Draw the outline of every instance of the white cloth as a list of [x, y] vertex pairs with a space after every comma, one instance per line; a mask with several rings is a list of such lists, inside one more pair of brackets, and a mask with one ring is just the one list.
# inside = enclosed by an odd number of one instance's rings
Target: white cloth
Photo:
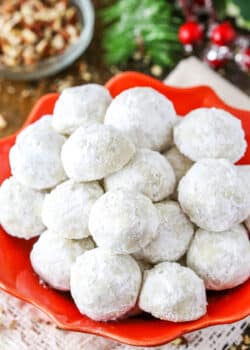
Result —
[[[44, 314], [33, 307], [18, 300], [0, 291], [0, 350], [143, 350], [141, 348], [126, 346], [98, 337], [86, 334], [62, 331], [56, 328], [54, 324]], [[165, 81], [169, 85], [179, 86], [210, 85], [227, 103], [232, 104], [233, 100], [235, 107], [250, 109], [250, 99], [235, 87], [205, 66], [204, 64], [195, 58], [192, 57], [179, 63], [175, 70], [172, 71]], [[228, 350], [231, 344], [240, 342], [243, 331], [250, 322], [250, 317], [246, 319], [230, 325], [212, 327], [185, 335], [185, 337], [188, 341], [188, 346], [183, 345], [177, 346], [170, 344], [160, 347], [152, 348], [156, 350], [221, 350], [219, 349]]]
[[236, 108], [250, 110], [250, 98], [240, 90], [232, 84], [218, 74], [201, 61], [195, 57], [190, 57], [186, 59], [181, 61], [180, 62], [173, 71], [169, 74], [165, 80], [165, 84], [180, 87], [188, 87], [200, 85], [207, 85], [214, 89], [218, 96], [228, 104]]

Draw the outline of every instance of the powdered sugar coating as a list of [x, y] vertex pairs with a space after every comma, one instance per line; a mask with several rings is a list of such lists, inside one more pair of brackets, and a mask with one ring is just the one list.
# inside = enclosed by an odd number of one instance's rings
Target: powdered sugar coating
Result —
[[108, 90], [103, 86], [96, 84], [88, 84], [80, 86], [67, 88], [63, 90], [55, 105], [53, 121], [53, 127], [57, 132], [68, 135], [72, 133], [79, 127], [88, 125], [94, 123], [103, 123], [106, 110], [112, 99]]
[[247, 280], [250, 276], [250, 244], [246, 230], [243, 225], [237, 225], [232, 228], [223, 232], [213, 232], [200, 229], [197, 231], [187, 255], [187, 265], [194, 270], [204, 281], [207, 289], [217, 290], [221, 290], [235, 287]]
[[11, 235], [20, 238], [28, 239], [40, 235], [45, 228], [42, 222], [41, 215], [42, 207], [44, 199], [44, 194], [42, 193], [26, 187], [17, 182], [17, 181], [14, 177], [10, 177], [3, 182], [0, 188], [0, 222], [5, 231]]
[[24, 129], [18, 136], [16, 140], [16, 144], [11, 148], [9, 156], [10, 164], [12, 173], [20, 183], [28, 187], [39, 190], [52, 188], [65, 179], [66, 175], [62, 166], [60, 155], [62, 146], [65, 142], [65, 138], [54, 131], [51, 125], [52, 120], [51, 116], [44, 116], [36, 122]]
[[204, 158], [224, 158], [229, 160], [233, 163], [237, 161], [244, 155], [246, 148], [246, 142], [243, 127], [242, 129], [241, 121], [229, 113], [221, 109], [213, 108], [199, 108], [192, 111], [179, 123], [174, 128], [174, 140], [177, 147], [183, 154], [194, 161], [197, 161]]
[[75, 261], [76, 257], [82, 254], [86, 251], [94, 248], [94, 243], [89, 237], [82, 240], [70, 240], [60, 237], [52, 231], [45, 231], [33, 246], [30, 256], [32, 267], [39, 276], [52, 287], [56, 289], [66, 291], [70, 290], [70, 270], [71, 266]]
[[[250, 165], [238, 165], [237, 168], [239, 175], [240, 176], [243, 183], [244, 183], [245, 189], [246, 190], [249, 197], [250, 199]], [[250, 203], [249, 206], [249, 215], [246, 219], [244, 223], [249, 232], [250, 232]]]
[[172, 167], [175, 173], [176, 181], [176, 187], [174, 192], [171, 197], [172, 198], [176, 200], [178, 196], [177, 191], [177, 187], [180, 180], [186, 173], [191, 167], [193, 165], [193, 161], [188, 158], [181, 153], [177, 148], [178, 147], [174, 146], [167, 151], [163, 154], [168, 161]]
[[176, 179], [177, 184], [178, 184], [180, 180], [186, 173], [191, 167], [193, 165], [193, 161], [185, 156], [178, 150], [176, 146], [173, 146], [163, 154], [164, 156], [168, 161], [172, 167], [175, 173]]
[[138, 149], [134, 156], [124, 168], [106, 178], [104, 182], [106, 191], [119, 189], [129, 190], [133, 192], [138, 191], [149, 197], [153, 201], [159, 201], [167, 197], [174, 192], [175, 184], [175, 174], [169, 162], [159, 153], [148, 149]]
[[100, 248], [96, 248], [78, 257], [71, 269], [71, 294], [80, 312], [95, 320], [102, 321], [114, 320], [122, 317], [135, 306], [141, 284], [141, 272], [139, 267], [135, 260], [130, 255], [118, 255]]
[[160, 319], [175, 322], [189, 321], [198, 319], [206, 313], [206, 295], [203, 281], [190, 269], [182, 266], [176, 263], [164, 262], [157, 265], [151, 270], [145, 272], [144, 280], [139, 299], [139, 307], [145, 311]]
[[163, 201], [155, 204], [161, 219], [157, 230], [157, 234], [156, 238], [140, 251], [135, 253], [135, 257], [138, 259], [143, 259], [153, 264], [165, 261], [176, 261], [183, 256], [188, 248], [190, 242], [194, 232], [194, 228], [192, 224], [182, 211], [178, 203], [173, 201]]
[[107, 192], [96, 201], [91, 210], [89, 220], [89, 230], [98, 246], [100, 246], [111, 250], [117, 253], [125, 254], [133, 253], [144, 247], [152, 241], [156, 236], [156, 231], [159, 224], [159, 216], [157, 211], [150, 199], [140, 193], [120, 190], [116, 190]]
[[245, 220], [248, 215], [249, 209], [249, 199], [244, 185], [237, 171], [237, 168], [225, 159], [203, 159], [194, 164], [184, 177], [180, 181], [178, 189], [178, 196], [179, 202], [183, 210], [196, 225], [204, 229], [218, 232], [226, 230], [235, 225]]
[[162, 151], [172, 144], [172, 130], [176, 120], [176, 114], [172, 102], [159, 92], [149, 87], [136, 87], [124, 91], [117, 96], [112, 102], [107, 110], [105, 118], [105, 123], [113, 126], [127, 135], [138, 148], [149, 148], [158, 151]]
[[69, 180], [59, 185], [49, 194], [46, 195], [43, 207], [42, 218], [45, 225], [51, 230], [55, 232], [62, 237], [70, 239], [80, 239], [89, 236], [88, 225], [89, 212], [95, 201], [103, 194], [103, 190], [97, 182], [87, 183], [76, 183], [72, 180]]
[[123, 166], [129, 162], [135, 152], [135, 147], [129, 140], [118, 131], [107, 125], [96, 124], [86, 128], [81, 127], [74, 132], [64, 144], [61, 155], [64, 168], [68, 176], [76, 181], [92, 181], [101, 179], [116, 171], [120, 170]]

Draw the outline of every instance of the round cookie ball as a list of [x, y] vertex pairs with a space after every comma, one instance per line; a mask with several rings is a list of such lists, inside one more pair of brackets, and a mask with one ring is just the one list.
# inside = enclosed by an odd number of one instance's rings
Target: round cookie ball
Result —
[[145, 271], [144, 280], [139, 299], [139, 307], [143, 310], [151, 314], [157, 318], [174, 322], [184, 322], [198, 319], [206, 313], [206, 294], [203, 281], [190, 269], [176, 263], [164, 262], [157, 265], [151, 270]]
[[159, 92], [149, 87], [137, 87], [126, 90], [118, 95], [112, 102], [107, 110], [105, 118], [105, 123], [113, 126], [127, 135], [136, 146], [140, 148], [149, 148], [158, 151], [162, 151], [172, 144], [172, 131], [173, 127], [176, 122], [176, 114], [172, 102]]
[[106, 125], [100, 125], [96, 124], [86, 128], [81, 127], [74, 132], [64, 144], [61, 155], [64, 168], [68, 176], [76, 181], [92, 181], [101, 179], [120, 169], [129, 162], [135, 152], [135, 147], [131, 142], [118, 131], [111, 127]]
[[41, 215], [44, 198], [44, 194], [43, 193], [26, 187], [17, 182], [17, 181], [14, 177], [10, 177], [3, 182], [0, 188], [0, 222], [5, 231], [11, 235], [20, 238], [29, 239], [39, 235], [43, 232], [45, 228], [42, 222]]
[[218, 232], [226, 230], [238, 223], [242, 222], [248, 216], [249, 200], [247, 193], [235, 166], [225, 159], [203, 159], [192, 166], [192, 167], [180, 181], [178, 189], [178, 196], [179, 202], [183, 210], [196, 225], [204, 229]]
[[105, 179], [104, 183], [106, 191], [120, 189], [129, 190], [133, 192], [138, 191], [149, 197], [153, 201], [159, 201], [167, 197], [174, 192], [175, 184], [175, 174], [169, 162], [159, 153], [148, 149], [138, 149], [135, 155], [125, 167]]
[[16, 140], [16, 144], [11, 148], [9, 156], [10, 164], [12, 173], [20, 183], [26, 186], [37, 190], [48, 189], [55, 186], [66, 178], [66, 175], [62, 166], [60, 154], [62, 146], [65, 141], [65, 138], [54, 131], [51, 125], [52, 120], [51, 116], [45, 116], [23, 130], [18, 136]]
[[194, 161], [197, 161], [204, 158], [224, 158], [229, 160], [233, 163], [237, 161], [244, 155], [246, 148], [245, 134], [241, 124], [241, 121], [229, 113], [221, 109], [213, 108], [199, 108], [192, 111], [179, 123], [174, 128], [174, 141], [179, 151]]
[[135, 253], [134, 256], [138, 259], [142, 259], [153, 264], [165, 261], [177, 261], [184, 255], [187, 250], [195, 229], [192, 224], [182, 211], [178, 203], [173, 201], [163, 201], [163, 202], [155, 204], [161, 219], [157, 230], [157, 234], [156, 238], [140, 251]]
[[89, 230], [98, 246], [109, 249], [117, 253], [125, 254], [133, 253], [144, 247], [152, 241], [156, 237], [156, 233], [159, 222], [159, 214], [149, 198], [139, 193], [133, 193], [129, 191], [116, 190], [114, 191], [107, 192], [95, 202], [91, 209], [89, 219]]
[[58, 186], [48, 194], [45, 197], [42, 213], [42, 218], [44, 223], [48, 229], [55, 232], [62, 237], [70, 239], [80, 239], [89, 236], [88, 226], [88, 222], [90, 210], [95, 201], [103, 194], [103, 190], [97, 182], [87, 183], [76, 183], [72, 180], [68, 180]]
[[44, 281], [54, 288], [59, 290], [66, 291], [70, 291], [70, 270], [77, 257], [86, 251], [94, 248], [94, 243], [89, 237], [82, 240], [71, 240], [65, 239], [50, 231], [45, 231], [39, 238], [37, 242], [33, 246], [30, 256], [31, 263], [34, 270], [41, 278]]
[[218, 290], [222, 290], [235, 287], [247, 280], [250, 276], [250, 245], [247, 232], [243, 225], [237, 225], [232, 228], [223, 232], [215, 232], [199, 229], [196, 234], [187, 255], [187, 265], [194, 270], [204, 281], [207, 289]]
[[120, 318], [129, 312], [135, 306], [141, 284], [141, 272], [139, 267], [135, 260], [130, 255], [118, 255], [100, 248], [96, 248], [78, 257], [71, 269], [71, 278], [70, 283], [72, 296], [80, 312], [97, 321], [103, 321], [114, 320]]
[[63, 90], [55, 105], [53, 119], [53, 127], [57, 132], [68, 135], [72, 133], [79, 127], [88, 125], [94, 123], [103, 123], [106, 110], [112, 99], [108, 90], [103, 86], [96, 84], [88, 84], [80, 86], [67, 88]]

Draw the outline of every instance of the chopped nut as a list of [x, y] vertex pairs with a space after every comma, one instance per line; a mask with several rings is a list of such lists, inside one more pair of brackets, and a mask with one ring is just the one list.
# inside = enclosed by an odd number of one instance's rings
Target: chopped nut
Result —
[[62, 50], [65, 44], [64, 38], [59, 34], [58, 34], [52, 39], [51, 44], [52, 48], [53, 48], [59, 51]]
[[19, 56], [21, 51], [20, 47], [15, 47], [8, 45], [2, 45], [2, 50], [7, 56], [11, 58], [15, 58]]
[[66, 10], [65, 16], [66, 18], [69, 22], [73, 20], [76, 15], [76, 9], [74, 7], [70, 7], [70, 8]]
[[49, 28], [45, 28], [44, 33], [44, 38], [49, 39], [52, 37], [52, 29], [48, 27]]
[[36, 49], [35, 47], [37, 53], [41, 55], [43, 55], [45, 51], [48, 46], [48, 44], [49, 44], [47, 39], [43, 39], [36, 45]]
[[44, 1], [40, 0], [1, 0], [0, 5], [0, 64], [10, 66], [26, 64], [26, 65], [35, 63], [42, 59], [62, 53], [68, 46], [75, 43], [79, 37], [82, 28], [80, 18], [77, 14], [77, 10], [75, 6], [71, 5], [69, 0], [48, 0]]
[[3, 115], [0, 114], [0, 130], [2, 130], [6, 128], [7, 126], [7, 122], [3, 116]]
[[23, 50], [23, 51], [22, 55], [24, 63], [28, 65], [33, 64], [36, 62], [36, 55], [35, 50], [33, 46], [29, 46], [27, 47]]
[[26, 89], [25, 89], [21, 91], [21, 97], [23, 98], [27, 98], [33, 95], [33, 94], [32, 90]]
[[243, 339], [244, 343], [244, 344], [249, 345], [250, 345], [250, 336], [249, 335], [245, 335]]
[[2, 56], [1, 58], [1, 62], [5, 65], [11, 67], [15, 67], [17, 64], [17, 60], [11, 57], [9, 57], [6, 55], [7, 56]]
[[12, 29], [8, 35], [8, 41], [10, 45], [15, 46], [20, 44], [22, 40], [21, 38], [20, 31], [18, 30]]
[[68, 25], [65, 29], [67, 33], [68, 33], [71, 38], [77, 37], [78, 36], [77, 29], [72, 25]]
[[12, 95], [15, 94], [16, 90], [15, 87], [10, 85], [11, 86], [7, 86], [6, 91], [7, 89], [8, 94]]
[[90, 72], [84, 72], [81, 76], [85, 81], [89, 82], [91, 80], [92, 76]]
[[170, 343], [177, 346], [187, 344], [187, 340], [183, 337], [178, 337], [180, 338], [177, 338]]
[[62, 22], [61, 18], [59, 18], [55, 20], [52, 24], [52, 28], [54, 31], [58, 31], [57, 32], [61, 30], [62, 26]]
[[9, 329], [16, 329], [17, 327], [17, 321], [16, 320], [12, 320], [9, 325]]
[[142, 59], [142, 53], [140, 51], [136, 51], [133, 55], [133, 59], [136, 61], [138, 61]]
[[159, 77], [162, 75], [163, 71], [162, 67], [158, 65], [153, 65], [151, 68], [151, 72], [154, 76]]
[[249, 346], [248, 345], [242, 344], [240, 349], [243, 350], [249, 350]]
[[34, 32], [27, 28], [22, 31], [22, 37], [25, 42], [29, 44], [32, 44], [36, 42], [38, 38], [36, 34]]

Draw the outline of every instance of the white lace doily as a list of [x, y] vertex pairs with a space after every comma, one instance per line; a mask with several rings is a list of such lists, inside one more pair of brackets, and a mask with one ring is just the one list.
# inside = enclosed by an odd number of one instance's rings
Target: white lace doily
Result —
[[[21, 301], [1, 291], [0, 294], [0, 349], [3, 350], [95, 350], [142, 350], [143, 348], [134, 347], [118, 344], [100, 337], [84, 334], [64, 331], [57, 329], [47, 316], [32, 306]], [[177, 346], [172, 344], [168, 344], [161, 347], [152, 348], [155, 350], [181, 350], [185, 349], [206, 350], [225, 350], [229, 349], [231, 344], [240, 342], [242, 333], [250, 321], [249, 318], [231, 325], [227, 325], [212, 327], [185, 335], [185, 339], [188, 341], [188, 346], [182, 345]]]

